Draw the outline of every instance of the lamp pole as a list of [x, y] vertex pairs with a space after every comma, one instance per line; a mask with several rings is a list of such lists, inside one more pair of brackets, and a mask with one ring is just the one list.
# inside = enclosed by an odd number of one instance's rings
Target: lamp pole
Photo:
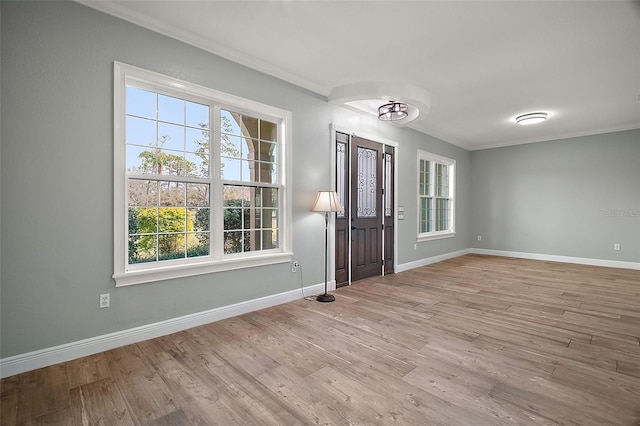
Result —
[[317, 296], [316, 300], [322, 302], [331, 302], [335, 300], [335, 296], [328, 293], [328, 287], [327, 289], [328, 283], [327, 273], [328, 267], [328, 254], [327, 256], [328, 248], [328, 224], [329, 212], [325, 210], [325, 247], [324, 256], [325, 260], [324, 264], [325, 290], [323, 294]]

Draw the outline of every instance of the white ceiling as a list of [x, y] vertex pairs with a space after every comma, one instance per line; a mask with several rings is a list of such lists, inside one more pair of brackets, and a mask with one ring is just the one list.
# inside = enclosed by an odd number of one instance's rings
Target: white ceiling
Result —
[[[372, 81], [394, 81], [422, 87], [431, 94], [431, 111], [427, 116], [410, 124], [412, 128], [469, 149], [479, 149], [636, 128], [640, 128], [640, 1], [634, 1], [351, 1], [144, 1], [80, 0], [84, 4], [178, 39], [324, 95], [339, 85]], [[551, 116], [545, 123], [533, 126], [517, 126], [512, 119], [517, 115], [546, 110]]]

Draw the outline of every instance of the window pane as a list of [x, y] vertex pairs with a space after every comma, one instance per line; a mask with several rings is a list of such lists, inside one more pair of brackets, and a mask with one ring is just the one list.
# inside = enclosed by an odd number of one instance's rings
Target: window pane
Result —
[[241, 179], [241, 161], [236, 159], [232, 159], [225, 157], [221, 157], [221, 175], [222, 179], [240, 181]]
[[126, 167], [127, 171], [131, 172], [149, 174], [157, 174], [157, 150], [154, 148], [148, 148], [132, 145], [127, 145], [126, 152]]
[[185, 234], [160, 234], [158, 237], [158, 260], [167, 260], [183, 258], [186, 256], [185, 249]]
[[129, 237], [129, 263], [132, 264], [156, 261], [157, 239], [155, 235], [135, 235]]
[[242, 252], [243, 244], [242, 231], [234, 231], [230, 232], [224, 232], [224, 254], [238, 253]]
[[264, 141], [277, 141], [277, 124], [262, 120], [260, 122], [260, 139]]
[[205, 207], [209, 206], [209, 184], [200, 184], [188, 183], [187, 186], [187, 199], [186, 205], [190, 207]]
[[259, 156], [259, 140], [255, 139], [243, 138], [242, 151], [242, 158], [249, 160], [257, 160]]
[[277, 148], [277, 144], [273, 143], [261, 141], [260, 144], [259, 156], [257, 159], [264, 162], [269, 162], [274, 163], [276, 162]]
[[158, 200], [158, 182], [156, 181], [149, 180], [127, 179], [128, 205], [131, 206], [148, 207], [157, 206]]
[[187, 251], [187, 257], [209, 256], [209, 242], [210, 236], [209, 232], [198, 232], [196, 233], [187, 235], [188, 246]]
[[156, 147], [156, 121], [143, 118], [131, 117], [127, 117], [126, 122], [126, 143], [144, 146], [149, 146]]
[[189, 219], [193, 221], [193, 225], [192, 229], [196, 231], [210, 231], [210, 208], [193, 208], [188, 211]]
[[436, 196], [449, 197], [449, 185], [448, 166], [441, 164], [436, 164], [436, 168], [437, 172], [436, 177]]
[[185, 127], [176, 125], [164, 123], [158, 123], [158, 147], [174, 150], [183, 151], [185, 150]]
[[277, 233], [277, 229], [271, 230], [262, 230], [262, 250], [273, 249], [278, 248]]
[[277, 209], [262, 209], [262, 220], [261, 227], [264, 228], [274, 228], [272, 229], [278, 228], [277, 213]]
[[185, 204], [186, 188], [184, 183], [174, 182], [160, 182], [160, 206], [184, 206]]
[[185, 156], [185, 168], [186, 176], [195, 177], [205, 178], [209, 177], [209, 156], [204, 153], [186, 153]]
[[240, 136], [242, 134], [240, 129], [240, 116], [239, 114], [224, 110], [221, 110], [221, 131], [229, 134], [236, 135]]
[[251, 228], [258, 228], [262, 227], [262, 209], [258, 208], [254, 209], [251, 209], [251, 215], [252, 213], [251, 220]]
[[419, 231], [420, 233], [431, 232], [433, 229], [432, 198], [420, 197]]
[[449, 229], [450, 205], [450, 200], [446, 199], [436, 199], [436, 231], [441, 231]]
[[186, 101], [186, 125], [193, 127], [206, 129], [210, 129], [209, 123], [209, 119], [210, 111], [208, 106]]
[[262, 188], [262, 207], [278, 207], [278, 188]]
[[179, 99], [163, 95], [158, 95], [158, 120], [185, 125], [185, 100]]
[[244, 251], [251, 251], [262, 250], [260, 231], [254, 230], [249, 231], [245, 231], [243, 235], [244, 235]]
[[255, 164], [255, 167], [259, 169], [259, 182], [266, 183], [277, 183], [277, 169], [275, 164], [269, 163], [260, 162]]
[[242, 134], [247, 137], [258, 138], [258, 119], [248, 116], [242, 115], [242, 122], [243, 125], [242, 130]]
[[185, 161], [183, 152], [158, 149], [157, 154], [157, 160], [158, 174], [173, 176], [185, 176]]
[[419, 185], [419, 195], [431, 195], [430, 190], [431, 181], [430, 172], [430, 162], [426, 160], [420, 160]]
[[254, 182], [258, 180], [254, 176], [256, 171], [254, 166], [254, 162], [251, 162], [246, 160], [242, 160], [241, 163], [241, 179], [239, 180], [250, 182]]
[[222, 135], [221, 140], [221, 154], [224, 156], [234, 158], [241, 158], [241, 138], [236, 136], [228, 135]]
[[158, 209], [154, 207], [146, 208], [137, 209], [138, 233], [143, 234], [156, 234], [158, 231]]
[[193, 128], [186, 128], [186, 151], [190, 152], [199, 153], [209, 153], [209, 139], [210, 135], [208, 130]]
[[[252, 212], [254, 217], [255, 217], [255, 209], [252, 209], [248, 207], [248, 203], [245, 204], [246, 207], [242, 209], [242, 216], [241, 220], [242, 228], [240, 229], [249, 229], [253, 228], [252, 223], [251, 225], [251, 220]], [[254, 210], [253, 212], [251, 211]]]
[[[186, 210], [185, 208], [171, 207], [160, 207], [158, 214], [158, 232], [162, 233], [181, 232], [185, 233], [187, 224]], [[190, 225], [191, 231], [193, 228], [193, 224], [191, 220]]]
[[243, 212], [242, 208], [224, 208], [224, 230], [238, 230], [243, 229]]
[[126, 114], [155, 119], [157, 107], [156, 106], [157, 97], [156, 93], [151, 92], [128, 86], [126, 89]]

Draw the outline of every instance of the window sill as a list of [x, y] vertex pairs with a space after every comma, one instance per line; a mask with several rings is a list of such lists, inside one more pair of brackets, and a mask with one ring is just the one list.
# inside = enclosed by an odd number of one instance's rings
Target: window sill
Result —
[[209, 261], [193, 264], [172, 265], [164, 267], [158, 267], [138, 270], [121, 273], [115, 273], [113, 276], [117, 287], [122, 287], [132, 285], [166, 280], [232, 270], [290, 262], [294, 253], [287, 252], [285, 253], [280, 253], [256, 256], [249, 258], [234, 258], [221, 260]]
[[422, 242], [440, 239], [451, 238], [455, 237], [456, 233], [454, 232], [443, 232], [439, 233], [435, 233], [428, 235], [418, 235], [416, 239], [417, 242]]

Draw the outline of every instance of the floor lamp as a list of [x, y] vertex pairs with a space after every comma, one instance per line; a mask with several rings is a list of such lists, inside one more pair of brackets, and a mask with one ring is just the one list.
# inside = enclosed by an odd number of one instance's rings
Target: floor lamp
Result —
[[331, 302], [335, 300], [335, 296], [328, 294], [327, 287], [327, 273], [328, 267], [327, 262], [328, 240], [328, 221], [330, 212], [338, 212], [344, 210], [335, 191], [319, 191], [314, 204], [311, 210], [315, 212], [325, 212], [325, 250], [324, 254], [325, 260], [324, 265], [325, 279], [324, 294], [317, 296], [317, 301], [324, 302]]

